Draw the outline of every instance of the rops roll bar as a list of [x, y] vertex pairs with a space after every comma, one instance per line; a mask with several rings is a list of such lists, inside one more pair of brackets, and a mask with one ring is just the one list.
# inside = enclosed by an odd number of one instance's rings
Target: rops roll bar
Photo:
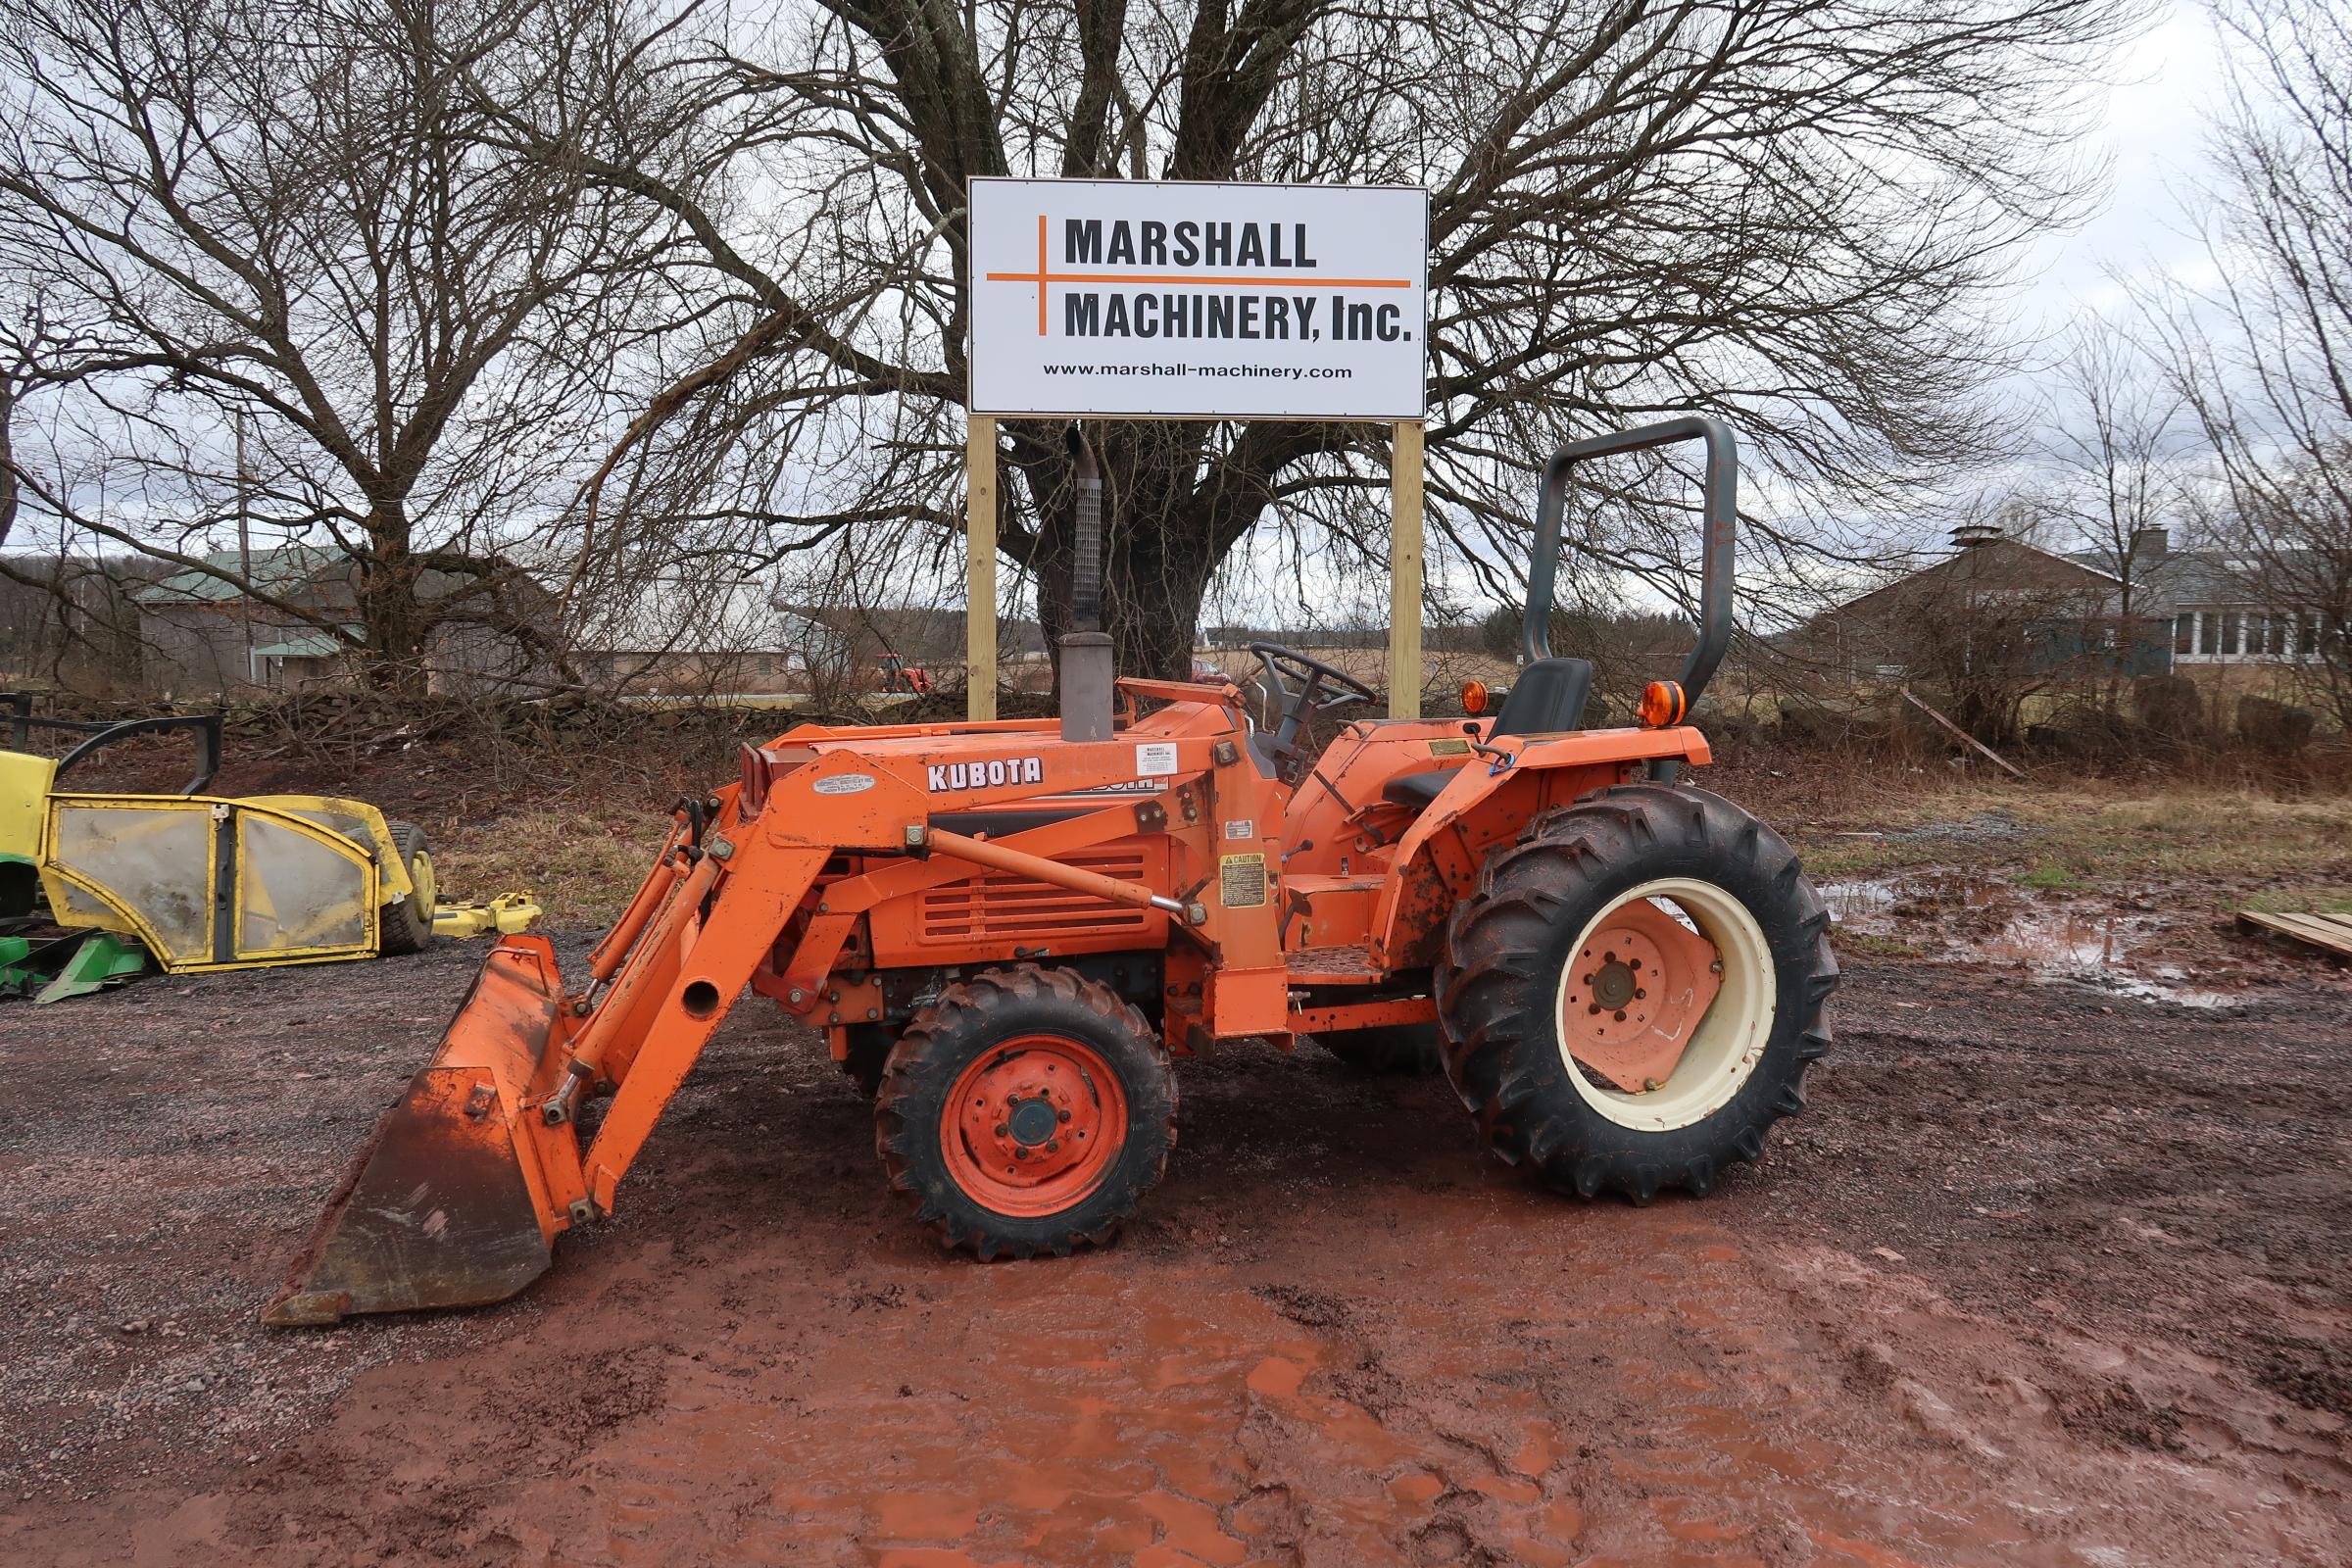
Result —
[[1530, 662], [1550, 657], [1549, 618], [1553, 601], [1559, 544], [1571, 468], [1592, 458], [1655, 448], [1696, 438], [1706, 447], [1702, 509], [1705, 536], [1700, 592], [1699, 636], [1677, 678], [1689, 704], [1693, 707], [1727, 652], [1733, 629], [1733, 565], [1737, 512], [1737, 445], [1732, 430], [1719, 418], [1690, 416], [1589, 438], [1560, 447], [1546, 465], [1540, 501], [1522, 641]]
[[133, 735], [184, 728], [194, 731], [197, 754], [197, 772], [179, 793], [191, 796], [201, 793], [217, 774], [221, 759], [221, 718], [217, 714], [167, 715], [117, 721], [89, 721], [61, 719], [32, 713], [32, 693], [4, 693], [0, 698], [8, 707], [11, 750], [29, 751], [31, 731], [38, 728], [84, 735], [89, 737], [71, 749], [58, 762], [53, 777], [61, 777], [98, 750]]

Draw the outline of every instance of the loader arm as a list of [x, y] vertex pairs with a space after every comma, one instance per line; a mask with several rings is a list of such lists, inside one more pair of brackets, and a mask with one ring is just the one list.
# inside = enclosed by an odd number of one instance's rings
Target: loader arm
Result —
[[[745, 780], [679, 807], [677, 827], [619, 919], [589, 956], [586, 984], [567, 992], [545, 938], [509, 935], [496, 945], [433, 1055], [356, 1158], [265, 1320], [280, 1324], [332, 1322], [351, 1313], [485, 1303], [511, 1296], [548, 1267], [558, 1233], [612, 1212], [618, 1187], [720, 1021], [749, 987], [811, 1020], [850, 932], [864, 913], [891, 899], [1008, 865], [1089, 894], [1172, 913], [1210, 954], [1259, 923], [1272, 950], [1270, 910], [1221, 910], [1062, 863], [1074, 851], [1169, 826], [1164, 798], [1103, 798], [1093, 809], [987, 840], [928, 826], [935, 808], [976, 807], [1130, 779], [1144, 749], [1158, 755], [1155, 787], [1196, 814], [1211, 773], [1242, 789], [1238, 723], [1209, 704], [1176, 726], [1087, 746], [1048, 745], [1031, 726], [904, 727], [834, 746], [808, 726], [749, 754]], [[582, 1104], [607, 1090], [612, 1098], [583, 1141]], [[1271, 824], [1274, 811], [1247, 803], [1238, 808]], [[844, 878], [843, 857], [873, 867]], [[1206, 845], [1205, 818], [1189, 830]]]

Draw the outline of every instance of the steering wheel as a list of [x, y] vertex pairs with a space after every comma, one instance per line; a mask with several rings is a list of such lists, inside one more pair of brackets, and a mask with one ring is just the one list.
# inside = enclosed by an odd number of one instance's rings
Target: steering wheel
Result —
[[[1309, 716], [1322, 714], [1360, 702], [1378, 702], [1380, 693], [1362, 681], [1325, 662], [1281, 645], [1256, 641], [1246, 646], [1259, 660], [1273, 696], [1283, 706], [1282, 717], [1268, 745], [1284, 777], [1294, 777], [1303, 761], [1300, 734]], [[1335, 695], [1317, 701], [1325, 682], [1341, 688]]]

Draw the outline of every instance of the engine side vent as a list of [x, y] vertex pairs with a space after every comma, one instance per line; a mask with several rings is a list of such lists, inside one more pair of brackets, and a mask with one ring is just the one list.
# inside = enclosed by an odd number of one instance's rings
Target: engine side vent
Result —
[[[919, 941], [947, 945], [1001, 940], [1032, 943], [1060, 934], [1096, 936], [1111, 933], [1146, 931], [1157, 916], [1154, 911], [1118, 905], [1044, 882], [1006, 875], [988, 875], [925, 892], [919, 897]], [[1073, 854], [1066, 864], [1124, 881], [1144, 881], [1145, 858], [1140, 852]]]

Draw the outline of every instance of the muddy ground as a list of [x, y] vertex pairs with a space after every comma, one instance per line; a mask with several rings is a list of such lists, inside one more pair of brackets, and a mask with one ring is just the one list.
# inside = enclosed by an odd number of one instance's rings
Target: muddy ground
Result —
[[1979, 969], [1866, 957], [1852, 963], [1811, 1107], [1710, 1200], [1581, 1206], [1538, 1192], [1479, 1151], [1443, 1083], [1360, 1078], [1318, 1051], [1247, 1050], [1182, 1070], [1181, 1146], [1164, 1184], [1116, 1249], [1069, 1262], [980, 1266], [939, 1254], [882, 1187], [859, 1096], [767, 1007], [741, 1005], [625, 1185], [619, 1216], [562, 1245], [553, 1273], [506, 1306], [312, 1331], [264, 1331], [254, 1318], [349, 1152], [426, 1052], [479, 952], [448, 943], [420, 958], [145, 984], [73, 1005], [0, 1008], [0, 1552], [13, 1563], [1407, 1563], [2335, 1564], [2352, 1557], [2351, 997], [2319, 974], [2200, 1008]]

